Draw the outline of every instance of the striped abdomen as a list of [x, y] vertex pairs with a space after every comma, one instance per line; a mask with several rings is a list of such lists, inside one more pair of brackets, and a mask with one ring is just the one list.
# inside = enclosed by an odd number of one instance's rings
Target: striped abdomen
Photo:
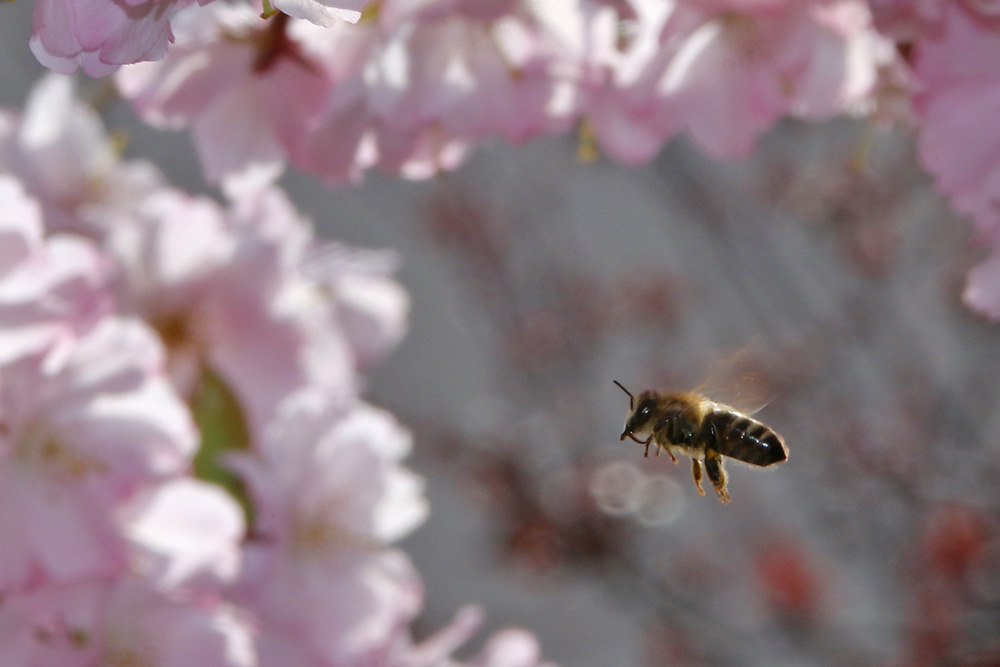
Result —
[[720, 454], [757, 466], [768, 466], [787, 459], [787, 450], [780, 436], [760, 421], [734, 411], [716, 409], [709, 412], [703, 419], [703, 432], [715, 432], [715, 443], [706, 442], [706, 447], [710, 449], [714, 448]]

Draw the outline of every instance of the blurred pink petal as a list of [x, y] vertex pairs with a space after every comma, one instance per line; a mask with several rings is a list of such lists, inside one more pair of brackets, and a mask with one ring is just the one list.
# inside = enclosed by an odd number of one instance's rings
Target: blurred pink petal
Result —
[[469, 667], [555, 667], [550, 663], [542, 659], [540, 647], [536, 638], [529, 632], [522, 629], [510, 628], [499, 631], [489, 639], [480, 654], [469, 663]]
[[164, 179], [152, 164], [145, 162], [120, 162], [114, 144], [94, 110], [76, 98], [72, 78], [50, 73], [35, 84], [22, 117], [10, 115], [8, 124], [0, 129], [0, 164], [23, 183], [28, 192], [41, 203], [48, 232], [71, 231], [99, 239], [146, 196], [164, 186]]
[[351, 344], [357, 366], [362, 371], [381, 361], [402, 339], [406, 332], [409, 307], [408, 294], [393, 277], [398, 259], [390, 253], [355, 250], [332, 242], [318, 243], [305, 259], [304, 268], [306, 275], [314, 279], [332, 295], [338, 319]]
[[240, 566], [240, 544], [245, 530], [242, 511], [233, 498], [217, 486], [192, 479], [181, 478], [163, 484], [144, 497], [130, 509], [124, 530], [139, 552], [134, 558], [133, 570], [154, 581], [162, 590], [197, 587], [216, 586], [234, 581]]
[[921, 127], [919, 136], [920, 154], [925, 167], [934, 175], [939, 188], [951, 197], [956, 209], [972, 217], [982, 232], [994, 231], [1000, 221], [1000, 138], [991, 130], [1000, 110], [1000, 73], [990, 65], [1000, 57], [1000, 41], [996, 27], [976, 19], [958, 6], [948, 6], [943, 32], [922, 41], [915, 58], [915, 73], [922, 88], [914, 101]]
[[106, 286], [107, 265], [94, 247], [82, 240], [59, 236], [43, 241], [40, 206], [26, 195], [18, 182], [0, 174], [0, 365], [27, 354], [44, 350], [56, 344], [67, 344], [90, 329], [112, 306]]
[[989, 257], [969, 271], [963, 297], [966, 304], [971, 308], [994, 320], [1000, 320], [1000, 252], [995, 244]]
[[[682, 15], [677, 19], [692, 26], [678, 36], [684, 39], [665, 72], [661, 86], [690, 133], [710, 154], [724, 158], [744, 157], [753, 147], [757, 136], [788, 112], [815, 119], [830, 117], [870, 93], [876, 80], [875, 69], [887, 52], [874, 34], [866, 5], [856, 0], [841, 0], [837, 2], [778, 2], [741, 3], [734, 0], [723, 2], [717, 11], [704, 11], [700, 21]], [[693, 13], [697, 3], [681, 3], [681, 12]]]
[[[938, 187], [949, 196], [955, 209], [972, 217], [983, 238], [996, 239], [1000, 229], [1000, 139], [992, 129], [1000, 115], [1000, 74], [992, 65], [1000, 56], [1000, 42], [996, 25], [954, 4], [945, 6], [942, 28], [921, 41], [916, 52], [914, 68], [920, 87], [914, 104], [920, 126], [918, 138], [922, 163], [935, 178]], [[1000, 318], [997, 297], [996, 253], [970, 272], [964, 299], [969, 306], [992, 318]]]
[[141, 486], [185, 469], [196, 446], [194, 427], [187, 411], [162, 375], [162, 350], [152, 333], [138, 321], [107, 317], [75, 344], [43, 358], [25, 358], [0, 371], [0, 413], [7, 428], [0, 442], [0, 495], [0, 542], [7, 553], [0, 561], [0, 588], [7, 590], [22, 588], [37, 580], [69, 581], [86, 576], [104, 575], [118, 571], [124, 564], [124, 546], [114, 522], [114, 509], [133, 496]]
[[165, 667], [254, 667], [257, 663], [249, 623], [232, 608], [212, 602], [194, 603], [168, 597], [136, 578], [126, 577], [114, 583], [95, 581], [63, 586], [48, 586], [26, 594], [6, 596], [0, 608], [0, 646], [5, 664], [39, 667], [89, 667], [95, 665], [153, 664]]
[[112, 73], [122, 64], [162, 58], [172, 37], [169, 21], [176, 10], [191, 0], [149, 0], [145, 2], [117, 3], [110, 0], [38, 0], [35, 6], [33, 35], [30, 42], [31, 49], [42, 64], [60, 73], [69, 74], [81, 66], [89, 76], [98, 77]]
[[405, 554], [382, 546], [410, 531], [427, 514], [420, 481], [397, 463], [409, 450], [409, 438], [388, 415], [370, 407], [343, 405], [317, 392], [300, 393], [283, 406], [281, 418], [274, 422], [260, 459], [245, 456], [233, 462], [254, 497], [260, 542], [250, 547], [249, 564], [238, 598], [256, 612], [269, 630], [283, 636], [301, 637], [309, 649], [335, 664], [350, 664], [391, 650], [397, 633], [407, 626], [418, 611], [422, 597], [420, 581]]
[[[177, 41], [166, 60], [123, 69], [117, 79], [122, 95], [131, 100], [147, 122], [166, 127], [191, 126], [207, 180], [217, 183], [248, 168], [268, 167], [275, 171], [284, 164], [285, 152], [301, 139], [329, 87], [322, 68], [311, 65], [298, 42], [283, 38], [287, 17], [279, 16], [264, 23], [251, 6], [225, 6], [220, 3], [182, 13], [175, 22]], [[296, 34], [311, 34], [307, 28], [299, 26]]]
[[257, 663], [251, 627], [247, 619], [231, 607], [219, 604], [203, 606], [170, 599], [139, 580], [126, 579], [115, 587], [107, 601], [103, 626], [99, 628], [103, 642], [101, 653], [102, 664], [114, 664], [128, 660], [152, 661], [165, 667], [254, 667]]
[[368, 5], [373, 3], [373, 0], [336, 0], [332, 2], [328, 0], [274, 0], [273, 7], [293, 17], [307, 20], [315, 24], [325, 27], [330, 27], [337, 21], [357, 22], [361, 15], [362, 10]]
[[467, 641], [480, 627], [485, 616], [479, 607], [469, 606], [461, 609], [457, 612], [452, 622], [415, 646], [409, 647], [406, 653], [407, 657], [405, 664], [409, 667], [434, 667], [445, 664], [451, 659], [452, 653]]

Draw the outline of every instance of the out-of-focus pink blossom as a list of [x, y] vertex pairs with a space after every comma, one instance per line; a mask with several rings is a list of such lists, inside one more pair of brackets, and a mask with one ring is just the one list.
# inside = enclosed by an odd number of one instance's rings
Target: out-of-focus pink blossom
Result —
[[[110, 0], [37, 0], [34, 13], [34, 28], [30, 43], [31, 49], [41, 64], [57, 72], [69, 75], [81, 67], [89, 76], [100, 77], [113, 73], [123, 64], [156, 61], [163, 58], [174, 39], [171, 22], [178, 11], [193, 4], [193, 0], [125, 0], [121, 2]], [[274, 0], [273, 7], [291, 16], [306, 19], [316, 24], [328, 27], [338, 21], [357, 22], [369, 0]], [[212, 0], [198, 0], [198, 4], [206, 5]]]
[[518, 143], [538, 135], [567, 129], [572, 122], [571, 107], [559, 100], [571, 98], [573, 82], [558, 72], [558, 51], [529, 2], [476, 3], [435, 1], [419, 3], [386, 2], [372, 21], [338, 32], [315, 53], [314, 59], [329, 70], [333, 85], [313, 131], [293, 151], [292, 163], [332, 181], [356, 180], [369, 166], [410, 178], [425, 178], [457, 166], [469, 154], [474, 142], [493, 135]]
[[367, 5], [373, 4], [373, 0], [337, 0], [333, 2], [326, 0], [273, 0], [272, 4], [274, 8], [283, 12], [291, 17], [305, 19], [315, 24], [325, 27], [330, 27], [338, 21], [357, 22], [362, 12]]
[[991, 129], [1000, 111], [1000, 73], [990, 66], [1000, 55], [1000, 29], [975, 18], [957, 4], [947, 8], [944, 29], [939, 38], [928, 38], [921, 42], [915, 55], [915, 70], [921, 89], [914, 101], [920, 124], [920, 155], [925, 166], [935, 177], [940, 188], [950, 196], [955, 209], [972, 217], [982, 232], [994, 230], [1000, 222], [1000, 138]]
[[6, 665], [30, 665], [40, 667], [89, 667], [96, 664], [105, 665], [152, 664], [173, 667], [254, 667], [257, 663], [249, 621], [232, 607], [210, 600], [191, 601], [166, 594], [133, 577], [125, 577], [111, 584], [99, 581], [46, 587], [33, 591], [5, 597], [0, 606], [0, 652]]
[[667, 22], [676, 10], [676, 4], [640, 0], [616, 5], [586, 0], [562, 0], [538, 5], [540, 19], [563, 50], [563, 58], [560, 65], [578, 84], [572, 103], [576, 111], [584, 116], [598, 143], [610, 156], [627, 164], [645, 163], [660, 152], [663, 144], [678, 128], [677, 117], [657, 88], [672, 51], [662, 44]]
[[34, 15], [34, 29], [30, 45], [38, 61], [53, 70], [68, 75], [81, 67], [89, 76], [100, 77], [112, 73], [122, 64], [163, 58], [172, 37], [169, 21], [178, 8], [190, 4], [193, 0], [131, 0], [127, 2], [115, 2], [111, 0], [37, 0]]
[[119, 86], [147, 121], [164, 127], [190, 126], [209, 181], [218, 181], [249, 168], [279, 172], [285, 160], [335, 182], [357, 179], [369, 166], [411, 177], [426, 177], [459, 164], [474, 141], [497, 135], [519, 142], [542, 133], [567, 129], [572, 121], [570, 107], [556, 98], [570, 98], [572, 81], [558, 75], [556, 49], [525, 3], [507, 3], [506, 9], [481, 16], [474, 3], [462, 3], [463, 12], [443, 11], [447, 3], [435, 2], [414, 7], [387, 3], [371, 19], [353, 27], [339, 22], [327, 29], [279, 16], [263, 28], [249, 8], [216, 7], [182, 13], [175, 22], [178, 43], [164, 62], [127, 68], [118, 75]]
[[331, 315], [343, 329], [350, 342], [354, 359], [359, 370], [365, 370], [383, 359], [386, 354], [399, 343], [406, 331], [409, 300], [406, 292], [393, 276], [398, 262], [392, 253], [353, 249], [334, 242], [316, 243], [316, 248], [305, 257], [304, 273], [332, 296], [333, 311]]
[[77, 336], [83, 333], [110, 310], [111, 303], [106, 286], [106, 264], [93, 246], [82, 240], [61, 236], [44, 240], [40, 206], [26, 195], [18, 182], [0, 174], [0, 365], [29, 353], [39, 352], [57, 344], [69, 344]]
[[994, 320], [1000, 320], [1000, 242], [994, 242], [989, 257], [969, 271], [963, 295], [964, 302], [971, 308]]
[[526, 630], [511, 628], [498, 632], [489, 639], [480, 654], [468, 663], [470, 667], [555, 667], [552, 663], [543, 660], [540, 647], [536, 638]]
[[5, 554], [0, 560], [0, 590], [9, 591], [46, 581], [64, 582], [116, 573], [125, 565], [125, 546], [115, 524], [114, 511], [148, 483], [180, 473], [189, 463], [196, 444], [194, 428], [187, 411], [162, 375], [163, 353], [158, 340], [140, 321], [107, 316], [74, 344], [48, 354], [25, 357], [4, 367], [0, 380], [0, 418], [5, 426], [0, 441], [0, 539]]
[[[239, 399], [254, 441], [258, 441], [282, 399], [305, 385], [317, 384], [353, 397], [357, 389], [356, 371], [379, 356], [403, 334], [406, 309], [405, 293], [388, 276], [389, 267], [353, 256], [351, 251], [334, 246], [324, 250], [324, 244], [313, 237], [312, 227], [277, 189], [266, 189], [241, 193], [227, 212], [210, 200], [166, 189], [148, 198], [127, 223], [119, 224], [108, 236], [105, 244], [120, 267], [119, 296], [124, 308], [141, 315], [161, 334], [169, 352], [170, 374], [179, 390], [188, 395], [206, 369], [220, 376]], [[358, 304], [358, 293], [369, 295]]]
[[195, 8], [179, 14], [175, 22], [177, 42], [163, 62], [139, 64], [123, 69], [116, 78], [120, 89], [146, 121], [154, 125], [174, 129], [190, 126], [207, 180], [214, 183], [249, 169], [269, 171], [273, 177], [281, 172], [289, 146], [295, 146], [310, 125], [331, 85], [323, 69], [308, 57], [306, 42], [325, 38], [326, 29], [280, 15], [263, 23], [252, 6], [216, 3], [206, 8]]
[[451, 623], [420, 643], [412, 646], [404, 640], [406, 649], [399, 652], [390, 663], [416, 667], [553, 667], [554, 664], [543, 660], [537, 639], [528, 631], [517, 628], [506, 628], [492, 635], [478, 654], [467, 661], [456, 660], [451, 654], [468, 640], [482, 624], [484, 614], [477, 606], [460, 609]]
[[723, 0], [715, 3], [681, 2], [667, 29], [682, 39], [658, 86], [687, 130], [712, 155], [729, 158], [745, 156], [755, 144], [756, 136], [788, 112], [812, 119], [827, 118], [860, 101], [873, 88], [879, 58], [886, 55], [872, 29], [866, 5], [858, 0], [841, 0], [837, 2], [795, 2], [779, 0], [748, 2]]
[[188, 478], [179, 478], [163, 484], [138, 499], [128, 508], [123, 529], [133, 544], [132, 571], [157, 584], [163, 590], [202, 588], [217, 588], [236, 579], [240, 565], [240, 548], [245, 528], [241, 509], [232, 497], [216, 486]]
[[[1000, 73], [989, 65], [1000, 58], [1000, 30], [994, 22], [987, 21], [956, 3], [945, 7], [942, 31], [926, 37], [918, 44], [914, 59], [914, 69], [920, 88], [914, 104], [921, 130], [918, 137], [921, 160], [934, 177], [939, 188], [949, 196], [955, 209], [972, 217], [982, 236], [996, 244], [1000, 234], [1000, 138], [993, 129], [1000, 114]], [[1000, 286], [996, 257], [992, 256], [970, 273], [965, 299], [971, 307], [993, 318], [1000, 317]]]
[[406, 555], [385, 545], [405, 535], [424, 519], [427, 510], [419, 479], [398, 464], [409, 449], [409, 437], [388, 415], [373, 408], [341, 404], [311, 390], [289, 400], [270, 431], [259, 460], [245, 456], [232, 462], [245, 479], [254, 500], [257, 541], [248, 546], [248, 564], [237, 598], [261, 618], [265, 645], [299, 644], [300, 651], [335, 664], [355, 664], [387, 655], [419, 609], [422, 593], [419, 580]]
[[70, 231], [99, 239], [145, 197], [165, 186], [164, 178], [152, 164], [144, 161], [120, 162], [118, 152], [93, 109], [76, 98], [72, 78], [50, 73], [34, 87], [21, 117], [8, 112], [0, 112], [0, 172], [8, 172], [17, 177], [42, 206], [47, 232]]

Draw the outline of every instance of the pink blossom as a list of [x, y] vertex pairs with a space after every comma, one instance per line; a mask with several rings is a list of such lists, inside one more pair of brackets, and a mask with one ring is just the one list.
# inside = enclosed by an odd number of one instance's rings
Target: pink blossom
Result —
[[313, 58], [329, 70], [333, 85], [312, 131], [292, 150], [292, 163], [334, 182], [357, 179], [369, 166], [410, 178], [427, 178], [440, 171], [453, 169], [467, 157], [475, 141], [497, 135], [518, 143], [543, 133], [567, 129], [572, 122], [571, 107], [558, 101], [569, 97], [571, 82], [559, 77], [557, 50], [528, 3], [506, 2], [484, 4], [435, 1], [415, 4], [388, 2], [380, 9], [376, 20], [332, 34]]
[[338, 0], [334, 3], [327, 0], [273, 0], [272, 5], [277, 9], [294, 18], [305, 19], [315, 24], [325, 27], [330, 27], [338, 21], [357, 22], [361, 16], [362, 10], [367, 6], [373, 4], [373, 0]]
[[[394, 293], [384, 273], [370, 281], [382, 285], [383, 302], [397, 297], [399, 315], [393, 303], [380, 305], [377, 312], [340, 307], [336, 281], [346, 282], [343, 291], [350, 295], [356, 268], [344, 270], [326, 286], [316, 277], [331, 273], [313, 250], [318, 247], [311, 228], [279, 191], [268, 189], [241, 195], [228, 212], [209, 199], [193, 197], [168, 189], [148, 198], [127, 223], [119, 224], [108, 236], [105, 244], [121, 269], [117, 285], [123, 307], [144, 317], [159, 332], [168, 349], [170, 374], [180, 392], [188, 396], [207, 370], [221, 377], [239, 400], [254, 442], [259, 439], [281, 401], [300, 387], [315, 383], [352, 395], [356, 391], [355, 360], [346, 323], [353, 316], [351, 327], [367, 327], [365, 334], [382, 333], [381, 318], [388, 318], [385, 346], [394, 341], [405, 312], [405, 298]], [[377, 351], [384, 349], [376, 339], [360, 342]]]
[[125, 577], [111, 585], [101, 582], [90, 582], [61, 586], [49, 586], [28, 593], [6, 596], [0, 605], [0, 651], [6, 664], [39, 667], [89, 667], [93, 665], [152, 664], [174, 667], [250, 667], [257, 664], [248, 620], [231, 607], [211, 601], [191, 601], [156, 590], [140, 579]]
[[[161, 60], [174, 40], [171, 22], [178, 11], [193, 4], [193, 0], [127, 0], [119, 3], [108, 0], [37, 0], [34, 13], [34, 31], [29, 45], [41, 64], [62, 74], [71, 74], [81, 67], [89, 76], [100, 77], [113, 73], [123, 64]], [[272, 6], [292, 16], [306, 19], [327, 27], [336, 21], [357, 21], [368, 0], [276, 0]], [[212, 0], [199, 0], [198, 4], [205, 5]]]
[[754, 147], [756, 136], [785, 114], [792, 113], [814, 119], [826, 118], [867, 96], [876, 82], [875, 68], [886, 53], [872, 31], [866, 5], [856, 0], [823, 3], [758, 0], [751, 2], [724, 0], [710, 4], [682, 2], [671, 20], [672, 30], [681, 40], [659, 85], [687, 130], [712, 156], [733, 158], [745, 155]]
[[939, 37], [931, 37], [921, 42], [915, 56], [915, 72], [921, 86], [915, 105], [921, 127], [919, 137], [920, 155], [925, 167], [935, 176], [939, 188], [949, 195], [955, 208], [973, 218], [979, 228], [985, 232], [996, 228], [1000, 215], [1000, 140], [991, 129], [1000, 110], [1000, 74], [990, 65], [1000, 54], [1000, 42], [997, 28], [974, 17], [958, 6], [948, 6], [944, 28]]
[[30, 353], [38, 353], [56, 344], [69, 344], [110, 310], [111, 302], [106, 287], [106, 265], [95, 249], [85, 241], [61, 236], [44, 240], [40, 206], [26, 195], [18, 182], [0, 174], [0, 365]]
[[289, 400], [269, 433], [260, 459], [242, 458], [233, 462], [249, 485], [258, 521], [253, 533], [259, 539], [247, 549], [248, 566], [237, 597], [263, 621], [264, 644], [275, 646], [299, 643], [299, 651], [334, 664], [353, 664], [390, 652], [396, 634], [403, 631], [418, 611], [422, 595], [419, 579], [404, 553], [384, 546], [413, 529], [427, 514], [419, 479], [398, 464], [410, 447], [409, 437], [387, 414], [370, 407], [342, 404], [311, 390]]
[[12, 362], [0, 371], [0, 418], [5, 426], [0, 443], [0, 544], [6, 552], [0, 562], [0, 589], [9, 592], [40, 581], [68, 581], [117, 573], [125, 562], [125, 551], [112, 512], [145, 484], [179, 473], [188, 465], [197, 441], [189, 414], [161, 374], [163, 361], [162, 349], [150, 330], [136, 320], [107, 317], [73, 345]]
[[146, 196], [165, 186], [164, 178], [153, 165], [145, 161], [119, 162], [117, 150], [94, 110], [76, 98], [72, 78], [50, 73], [39, 81], [32, 90], [22, 118], [8, 113], [0, 124], [0, 170], [15, 175], [41, 204], [48, 232], [71, 231], [99, 239]]
[[234, 581], [241, 565], [240, 550], [245, 528], [242, 511], [233, 498], [217, 486], [189, 478], [179, 478], [165, 483], [149, 491], [133, 502], [122, 519], [123, 529], [133, 545], [131, 571], [156, 584], [162, 590], [203, 588], [209, 590]]
[[190, 126], [208, 179], [216, 182], [249, 169], [279, 174], [285, 160], [334, 182], [356, 180], [367, 167], [418, 178], [458, 166], [476, 140], [497, 135], [519, 142], [540, 134], [568, 128], [572, 121], [571, 108], [557, 99], [570, 97], [571, 82], [559, 77], [557, 53], [543, 26], [522, 3], [510, 3], [486, 15], [473, 3], [462, 3], [463, 12], [444, 12], [445, 2], [411, 6], [386, 3], [371, 20], [353, 26], [337, 22], [327, 30], [282, 16], [261, 27], [251, 9], [219, 6], [180, 15], [175, 22], [178, 42], [165, 62], [128, 68], [118, 75], [119, 87], [148, 122], [167, 127]]
[[[920, 128], [918, 137], [921, 161], [936, 180], [939, 188], [949, 196], [955, 209], [971, 217], [984, 238], [991, 239], [995, 250], [1000, 227], [1000, 141], [992, 129], [1000, 112], [1000, 76], [990, 64], [1000, 57], [1000, 42], [996, 25], [956, 5], [950, 5], [945, 9], [942, 29], [919, 43], [915, 56], [914, 69], [921, 88], [914, 102]], [[971, 307], [993, 318], [1000, 317], [995, 254], [970, 273], [964, 299]]]
[[574, 102], [600, 146], [612, 157], [627, 164], [645, 163], [658, 154], [663, 144], [678, 128], [677, 118], [657, 88], [671, 54], [662, 41], [667, 22], [675, 10], [675, 4], [643, 0], [615, 5], [584, 0], [540, 4], [539, 13], [547, 29], [566, 50], [562, 64], [580, 84]]
[[281, 190], [269, 189], [242, 197], [234, 203], [228, 216], [232, 226], [232, 252], [225, 265], [214, 277], [206, 307], [209, 319], [218, 334], [210, 358], [213, 367], [229, 381], [242, 400], [254, 434], [262, 434], [283, 399], [305, 385], [317, 385], [346, 396], [353, 396], [358, 388], [350, 343], [335, 313], [334, 296], [310, 276], [304, 265], [315, 242], [311, 225], [298, 214]]
[[416, 645], [412, 645], [401, 637], [403, 647], [390, 663], [417, 667], [555, 667], [552, 663], [543, 660], [537, 639], [528, 631], [517, 628], [506, 628], [491, 636], [477, 655], [466, 661], [456, 660], [451, 654], [468, 640], [482, 624], [484, 614], [477, 606], [460, 609], [451, 623]]
[[510, 628], [500, 631], [490, 638], [482, 651], [476, 658], [469, 662], [469, 667], [555, 667], [552, 663], [543, 660], [540, 647], [536, 638], [526, 630]]
[[288, 147], [297, 144], [318, 109], [330, 86], [322, 67], [316, 67], [307, 53], [307, 40], [325, 39], [325, 29], [281, 15], [263, 23], [249, 5], [231, 6], [217, 3], [205, 8], [183, 12], [175, 20], [177, 42], [166, 60], [123, 68], [116, 79], [121, 92], [149, 124], [175, 129], [190, 126], [207, 181], [215, 183], [249, 168], [269, 171], [273, 177], [280, 173]]
[[122, 64], [162, 58], [172, 37], [169, 22], [175, 11], [192, 0], [135, 0], [119, 3], [108, 0], [37, 0], [34, 15], [34, 29], [30, 44], [32, 51], [43, 65], [63, 74], [71, 74], [80, 66], [89, 76], [100, 77], [112, 73]]
[[963, 296], [965, 303], [971, 308], [994, 320], [1000, 320], [1000, 248], [1000, 244], [994, 242], [990, 255], [969, 272]]
[[357, 250], [334, 242], [315, 243], [313, 250], [307, 253], [303, 263], [303, 273], [332, 296], [333, 311], [331, 315], [343, 330], [349, 341], [357, 369], [363, 371], [382, 360], [401, 340], [406, 333], [409, 299], [405, 290], [393, 277], [398, 261], [393, 253]]

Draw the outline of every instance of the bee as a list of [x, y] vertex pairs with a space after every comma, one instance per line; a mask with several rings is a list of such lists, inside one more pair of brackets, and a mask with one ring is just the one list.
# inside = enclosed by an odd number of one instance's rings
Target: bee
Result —
[[701, 484], [703, 464], [721, 502], [727, 504], [730, 500], [723, 460], [726, 456], [757, 466], [766, 467], [786, 460], [788, 455], [786, 445], [778, 434], [763, 423], [724, 404], [716, 402], [696, 392], [670, 393], [648, 390], [641, 393], [636, 397], [619, 382], [614, 381], [630, 398], [630, 411], [620, 438], [623, 442], [626, 437], [646, 446], [644, 456], [648, 457], [649, 445], [656, 444], [656, 457], [664, 449], [676, 465], [677, 459], [674, 453], [683, 453], [692, 458], [694, 481], [699, 493], [705, 495]]

